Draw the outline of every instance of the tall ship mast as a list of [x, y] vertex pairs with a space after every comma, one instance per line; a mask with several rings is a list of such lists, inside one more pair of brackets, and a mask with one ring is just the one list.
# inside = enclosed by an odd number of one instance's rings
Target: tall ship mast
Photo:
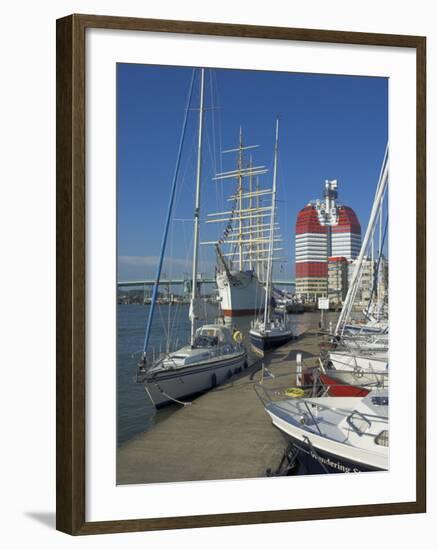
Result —
[[[271, 214], [272, 189], [260, 186], [260, 177], [269, 171], [262, 165], [254, 165], [252, 157], [247, 158], [246, 151], [255, 149], [259, 145], [244, 145], [243, 133], [240, 127], [238, 146], [221, 152], [228, 154], [236, 153], [236, 169], [219, 173], [212, 179], [219, 181], [231, 180], [235, 182], [234, 193], [226, 200], [231, 203], [230, 210], [208, 214], [207, 223], [226, 223], [221, 237], [216, 241], [210, 241], [202, 244], [211, 244], [215, 246], [217, 254], [216, 280], [223, 317], [252, 316], [264, 311], [265, 295], [264, 283], [266, 282], [271, 226], [269, 221]], [[275, 223], [273, 229], [274, 233], [273, 240], [276, 244], [281, 240]], [[282, 249], [275, 244], [272, 250], [275, 254]]]

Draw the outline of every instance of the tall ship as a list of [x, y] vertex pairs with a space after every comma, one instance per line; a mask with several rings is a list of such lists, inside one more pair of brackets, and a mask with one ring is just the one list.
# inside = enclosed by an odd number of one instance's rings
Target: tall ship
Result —
[[[216, 283], [218, 289], [221, 312], [224, 317], [253, 316], [264, 311], [265, 301], [265, 284], [268, 261], [270, 234], [271, 227], [269, 221], [272, 205], [272, 189], [261, 186], [260, 176], [267, 173], [267, 167], [260, 165], [253, 165], [252, 156], [247, 157], [247, 150], [257, 149], [258, 145], [244, 145], [243, 134], [240, 127], [238, 147], [222, 151], [225, 153], [236, 154], [236, 169], [216, 174], [213, 180], [235, 180], [234, 193], [226, 200], [231, 203], [230, 210], [208, 214], [207, 223], [220, 223], [226, 225], [219, 240], [205, 243], [214, 245], [217, 253]], [[274, 228], [274, 253], [283, 250], [276, 245], [280, 240], [276, 224]], [[273, 258], [274, 262], [280, 258]]]

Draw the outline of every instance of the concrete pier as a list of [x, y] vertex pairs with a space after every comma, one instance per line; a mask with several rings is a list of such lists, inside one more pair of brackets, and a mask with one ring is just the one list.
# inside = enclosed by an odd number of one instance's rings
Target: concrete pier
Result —
[[229, 479], [264, 477], [268, 468], [275, 470], [278, 466], [286, 445], [281, 433], [273, 427], [253, 387], [261, 379], [263, 362], [271, 373], [283, 380], [289, 375], [289, 386], [295, 386], [296, 354], [301, 353], [307, 366], [315, 366], [319, 352], [318, 335], [314, 332], [307, 332], [297, 339], [256, 361], [244, 372], [234, 377], [227, 383], [194, 399], [191, 405], [177, 409], [147, 432], [126, 443], [117, 450], [117, 484], [141, 484], [145, 483]]

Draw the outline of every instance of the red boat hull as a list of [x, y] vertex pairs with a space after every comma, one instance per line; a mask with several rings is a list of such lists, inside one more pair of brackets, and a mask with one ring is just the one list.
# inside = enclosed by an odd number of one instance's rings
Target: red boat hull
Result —
[[365, 397], [369, 392], [369, 390], [362, 388], [358, 386], [343, 384], [339, 383], [339, 381], [325, 374], [320, 374], [320, 379], [326, 387], [330, 387], [328, 392], [330, 396], [339, 397]]

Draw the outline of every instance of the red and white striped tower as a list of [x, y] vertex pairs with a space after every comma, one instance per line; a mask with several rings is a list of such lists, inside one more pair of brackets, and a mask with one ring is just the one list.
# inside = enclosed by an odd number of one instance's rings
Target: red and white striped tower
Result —
[[328, 234], [327, 227], [322, 225], [319, 220], [315, 206], [310, 203], [299, 212], [296, 223], [296, 293], [309, 299], [319, 296], [326, 295], [327, 283], [327, 250]]
[[337, 180], [327, 181], [325, 183], [324, 196], [323, 200], [312, 201], [299, 212], [296, 222], [296, 294], [309, 300], [328, 295], [328, 258], [333, 256], [346, 258], [349, 262], [358, 256], [361, 244], [361, 227], [355, 212], [348, 206], [336, 204], [337, 192]]
[[361, 227], [358, 219], [353, 209], [347, 206], [338, 206], [338, 223], [331, 228], [332, 236], [331, 247], [332, 245], [331, 256], [343, 256], [349, 261], [354, 259], [359, 255], [361, 244]]

